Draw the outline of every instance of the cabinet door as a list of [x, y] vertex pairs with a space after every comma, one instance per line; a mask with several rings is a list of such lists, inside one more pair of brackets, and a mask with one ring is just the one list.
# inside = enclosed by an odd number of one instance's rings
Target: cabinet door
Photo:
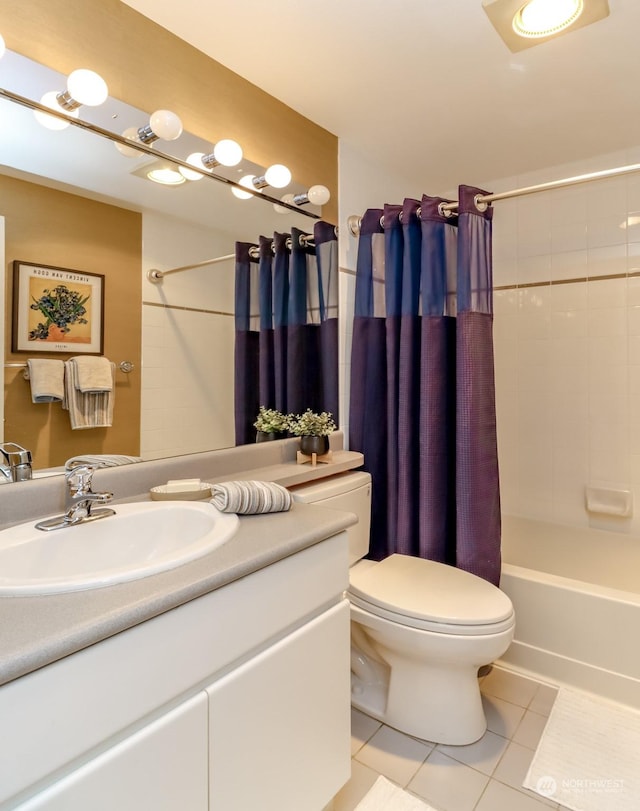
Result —
[[210, 731], [210, 811], [320, 811], [348, 779], [350, 771], [350, 709], [349, 606], [343, 601], [227, 675], [207, 689], [210, 697], [209, 717]]
[[141, 811], [146, 808], [160, 811], [206, 811], [208, 802], [207, 715], [207, 694], [203, 691], [196, 696], [107, 750], [31, 799], [18, 806], [18, 811], [118, 811]]

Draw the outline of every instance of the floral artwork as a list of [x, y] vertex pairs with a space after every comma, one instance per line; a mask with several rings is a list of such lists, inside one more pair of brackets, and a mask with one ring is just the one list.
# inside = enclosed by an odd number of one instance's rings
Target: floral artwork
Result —
[[102, 353], [104, 276], [72, 270], [15, 261], [14, 266], [14, 311], [12, 345], [13, 351], [39, 352], [70, 352]]

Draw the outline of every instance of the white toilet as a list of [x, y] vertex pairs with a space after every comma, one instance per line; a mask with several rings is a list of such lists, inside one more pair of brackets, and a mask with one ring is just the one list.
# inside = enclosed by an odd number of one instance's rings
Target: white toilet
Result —
[[330, 477], [292, 489], [295, 500], [355, 513], [360, 522], [349, 529], [351, 630], [352, 706], [407, 734], [432, 742], [460, 745], [471, 743], [485, 734], [486, 726], [477, 677], [478, 669], [499, 657], [506, 651], [513, 637], [515, 624], [513, 607], [507, 595], [485, 580], [455, 567], [410, 556], [395, 554], [379, 562], [362, 560], [369, 547], [371, 481], [369, 473], [349, 472]]

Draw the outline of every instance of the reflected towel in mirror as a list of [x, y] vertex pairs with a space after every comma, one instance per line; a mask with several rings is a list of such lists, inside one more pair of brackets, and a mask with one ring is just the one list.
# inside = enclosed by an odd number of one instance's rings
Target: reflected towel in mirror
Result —
[[49, 403], [62, 401], [64, 397], [64, 364], [62, 360], [48, 359], [28, 359], [27, 364], [28, 373], [31, 389], [31, 398], [33, 403]]
[[115, 394], [115, 364], [109, 362], [112, 382], [111, 391], [99, 391], [88, 393], [81, 392], [77, 386], [77, 371], [76, 358], [72, 358], [65, 362], [65, 397], [62, 404], [63, 409], [69, 410], [71, 426], [72, 430], [112, 426]]
[[83, 393], [108, 392], [112, 390], [113, 386], [112, 364], [106, 357], [100, 356], [77, 356], [70, 359], [75, 363], [76, 380], [75, 384], [77, 389]]
[[86, 454], [88, 455], [75, 456], [68, 459], [65, 463], [65, 469], [70, 470], [79, 465], [87, 465], [97, 467], [113, 467], [142, 461], [142, 457], [112, 454], [94, 454], [96, 455]]

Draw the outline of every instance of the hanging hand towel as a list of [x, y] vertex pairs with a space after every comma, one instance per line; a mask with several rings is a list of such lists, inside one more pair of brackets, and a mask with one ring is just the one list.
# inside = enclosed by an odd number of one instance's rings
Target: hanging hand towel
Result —
[[285, 511], [290, 509], [292, 502], [291, 494], [282, 486], [272, 482], [254, 481], [228, 481], [212, 485], [213, 497], [210, 502], [222, 512], [245, 514], [256, 514]]
[[28, 373], [31, 389], [31, 398], [33, 403], [48, 403], [62, 401], [64, 397], [64, 364], [62, 360], [44, 359], [28, 359], [27, 364]]
[[111, 379], [111, 391], [99, 391], [91, 393], [83, 393], [78, 388], [76, 357], [65, 362], [65, 398], [61, 407], [69, 411], [71, 425], [72, 429], [86, 429], [100, 427], [111, 427], [113, 419], [113, 411], [115, 395], [115, 364], [110, 363]]
[[113, 387], [113, 377], [111, 368], [112, 364], [106, 357], [86, 356], [77, 356], [71, 359], [75, 362], [76, 372], [76, 386], [79, 391], [83, 393], [110, 392]]

